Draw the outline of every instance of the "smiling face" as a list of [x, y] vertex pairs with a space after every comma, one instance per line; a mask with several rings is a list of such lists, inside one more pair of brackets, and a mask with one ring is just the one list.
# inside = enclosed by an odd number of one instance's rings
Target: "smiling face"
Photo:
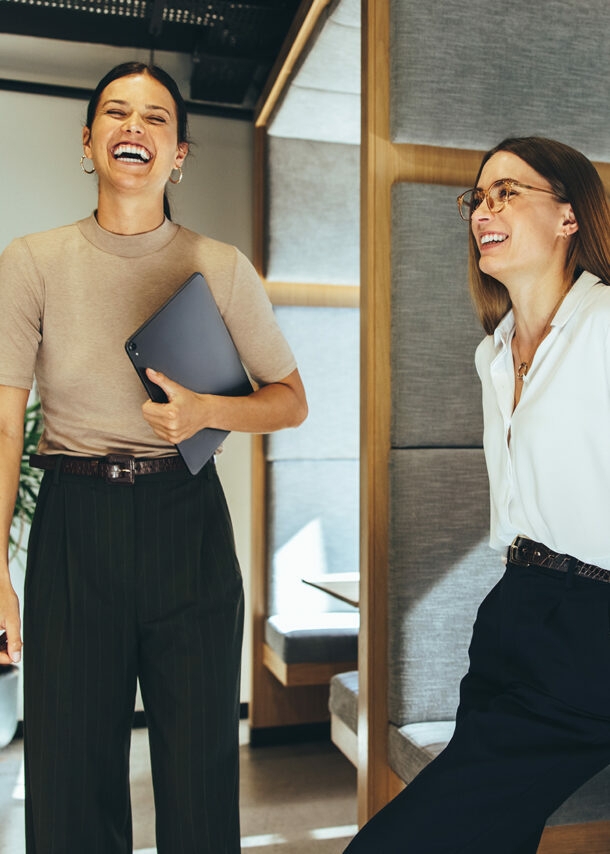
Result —
[[170, 93], [159, 81], [144, 73], [117, 78], [107, 85], [100, 95], [91, 128], [83, 128], [83, 143], [85, 155], [92, 159], [99, 179], [100, 192], [143, 192], [156, 196], [162, 195], [171, 171], [182, 164], [188, 151], [187, 143], [178, 141], [178, 128], [175, 103]]
[[[508, 202], [501, 210], [490, 210], [486, 201], [482, 202], [472, 215], [471, 226], [480, 254], [479, 265], [481, 271], [508, 286], [518, 279], [537, 281], [550, 272], [556, 275], [564, 270], [566, 261], [568, 238], [577, 228], [571, 206], [550, 194], [514, 187], [509, 195]], [[508, 178], [537, 188], [551, 190], [550, 183], [518, 156], [509, 151], [499, 151], [488, 160], [480, 175], [478, 186], [487, 190], [494, 182]]]

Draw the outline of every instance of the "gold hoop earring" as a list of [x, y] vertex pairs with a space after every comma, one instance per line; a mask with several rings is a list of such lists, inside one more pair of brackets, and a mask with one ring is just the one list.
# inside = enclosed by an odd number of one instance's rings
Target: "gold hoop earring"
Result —
[[177, 170], [179, 174], [177, 179], [173, 179], [170, 173], [169, 180], [171, 184], [177, 185], [181, 183], [183, 177], [183, 173], [182, 168], [181, 166], [178, 167], [174, 167], [174, 169], [172, 169], [172, 173], [176, 170]]
[[[86, 159], [91, 159], [86, 157], [87, 156], [83, 154], [80, 159], [80, 165], [83, 172], [83, 173], [88, 175], [92, 174], [96, 171], [94, 166], [91, 170], [86, 169], [84, 164]], [[93, 160], [92, 163], [93, 165]]]

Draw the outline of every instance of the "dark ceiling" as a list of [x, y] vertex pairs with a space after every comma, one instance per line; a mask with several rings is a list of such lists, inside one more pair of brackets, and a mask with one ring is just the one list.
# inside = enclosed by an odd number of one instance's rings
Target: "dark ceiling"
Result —
[[253, 0], [249, 2], [223, 2], [219, 0], [0, 0], [0, 32], [13, 34], [134, 48], [185, 53], [192, 58], [190, 107], [198, 107], [198, 111], [249, 118], [296, 14], [301, 0]]

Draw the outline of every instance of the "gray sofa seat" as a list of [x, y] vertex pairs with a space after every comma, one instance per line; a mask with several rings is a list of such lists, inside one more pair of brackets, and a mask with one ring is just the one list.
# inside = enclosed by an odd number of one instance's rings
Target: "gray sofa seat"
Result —
[[[452, 736], [456, 724], [453, 720], [414, 722], [400, 727], [389, 724], [388, 745], [389, 763], [393, 771], [406, 783], [411, 782], [420, 771], [442, 751]], [[607, 820], [610, 799], [610, 765], [588, 781], [569, 797], [547, 820], [548, 826]], [[335, 675], [331, 680], [329, 707], [332, 717], [338, 718], [357, 738], [358, 692], [358, 672], [354, 671]]]
[[359, 616], [357, 612], [324, 612], [297, 615], [291, 614], [277, 614], [268, 618], [265, 625], [265, 641], [286, 664], [306, 662], [353, 662], [357, 660], [358, 646]]
[[332, 677], [330, 684], [329, 709], [331, 716], [335, 716], [345, 724], [353, 734], [357, 736], [358, 726], [358, 671], [347, 671]]

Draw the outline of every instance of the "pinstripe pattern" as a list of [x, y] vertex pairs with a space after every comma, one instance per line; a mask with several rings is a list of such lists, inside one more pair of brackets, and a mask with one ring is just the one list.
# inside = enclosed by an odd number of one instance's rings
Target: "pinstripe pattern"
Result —
[[137, 680], [139, 676], [149, 728], [159, 854], [234, 854], [239, 851], [238, 757], [239, 674], [243, 618], [243, 592], [229, 515], [214, 465], [210, 463], [196, 478], [180, 471], [139, 477], [133, 487], [110, 485], [93, 477], [45, 474], [30, 541], [25, 600], [24, 643], [27, 854], [132, 854], [128, 772], [129, 741]]

